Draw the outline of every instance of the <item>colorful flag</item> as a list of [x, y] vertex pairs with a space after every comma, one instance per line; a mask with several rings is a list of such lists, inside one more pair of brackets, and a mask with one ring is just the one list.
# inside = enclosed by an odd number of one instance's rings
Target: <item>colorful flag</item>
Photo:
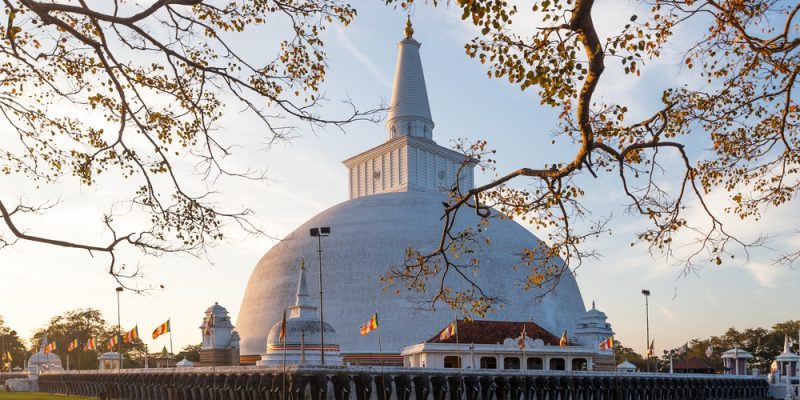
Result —
[[565, 330], [562, 335], [560, 339], [559, 344], [560, 347], [564, 347], [568, 345], [567, 331]]
[[646, 356], [648, 357], [652, 357], [654, 354], [654, 339], [652, 339], [647, 349]]
[[526, 347], [526, 336], [527, 338], [526, 330], [526, 326], [527, 325], [523, 324], [523, 329], [519, 338], [517, 339], [517, 343], [520, 350], [524, 350]]
[[138, 324], [135, 328], [130, 331], [126, 332], [123, 338], [123, 342], [126, 344], [130, 344], [131, 343], [139, 338], [138, 328]]
[[11, 355], [10, 351], [6, 351], [6, 353], [4, 357], [4, 360], [6, 363], [10, 363], [14, 360], [13, 359]]
[[377, 313], [376, 313], [372, 315], [370, 319], [361, 326], [360, 331], [361, 336], [365, 336], [372, 331], [378, 328], [378, 318]]
[[599, 349], [602, 351], [610, 350], [613, 349], [613, 337], [609, 337], [600, 342]]
[[50, 342], [52, 343], [48, 343], [45, 347], [44, 352], [47, 353], [53, 352], [57, 350], [57, 347], [56, 342]]
[[116, 335], [116, 334], [110, 338], [107, 344], [107, 348], [110, 352], [111, 351], [115, 348], [114, 347], [118, 345], [119, 341], [119, 335]]
[[442, 341], [447, 340], [451, 337], [457, 334], [457, 328], [455, 320], [454, 322], [450, 323], [440, 334], [439, 339]]
[[78, 340], [79, 339], [74, 339], [73, 341], [69, 342], [68, 347], [68, 352], [70, 352], [78, 348], [79, 347]]
[[206, 336], [210, 336], [212, 331], [211, 330], [213, 327], [214, 323], [214, 319], [213, 314], [209, 314], [209, 315], [206, 319], [204, 327], [204, 335]]
[[713, 351], [714, 351], [712, 346], [710, 345], [709, 345], [706, 350], [705, 353], [706, 357], [709, 358], [713, 355]]
[[161, 335], [171, 332], [170, 327], [170, 320], [168, 319], [167, 321], [160, 325], [154, 330], [152, 334], [152, 338], [155, 339]]
[[88, 339], [85, 348], [86, 346], [86, 350], [95, 350], [96, 348], [96, 342], [94, 337]]
[[285, 339], [286, 333], [286, 311], [284, 308], [280, 331], [279, 338], [280, 342], [283, 343]]

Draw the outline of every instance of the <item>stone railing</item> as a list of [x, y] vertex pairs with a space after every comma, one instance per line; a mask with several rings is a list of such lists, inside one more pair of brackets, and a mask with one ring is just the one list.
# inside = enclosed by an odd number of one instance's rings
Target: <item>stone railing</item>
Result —
[[219, 367], [209, 368], [97, 371], [48, 372], [39, 376], [39, 388], [44, 392], [118, 399], [147, 400], [418, 400], [576, 400], [613, 399], [627, 400], [686, 399], [767, 399], [768, 384], [765, 379], [745, 376], [641, 373], [557, 372], [553, 371], [517, 373], [511, 371], [432, 369], [342, 367], [334, 368], [293, 367], [288, 369], [253, 367]]

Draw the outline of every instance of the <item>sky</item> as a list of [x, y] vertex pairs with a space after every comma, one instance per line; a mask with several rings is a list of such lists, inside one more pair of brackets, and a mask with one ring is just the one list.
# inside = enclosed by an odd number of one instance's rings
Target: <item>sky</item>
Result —
[[[227, 181], [219, 187], [223, 206], [244, 206], [254, 210], [256, 220], [272, 237], [250, 236], [235, 230], [204, 257], [177, 255], [138, 259], [136, 253], [125, 253], [146, 273], [138, 285], [164, 285], [164, 289], [141, 295], [124, 291], [120, 297], [122, 326], [127, 329], [137, 324], [151, 349], [169, 345], [167, 339], [150, 340], [149, 331], [171, 317], [175, 349], [201, 341], [200, 326], [204, 310], [216, 301], [227, 308], [235, 322], [249, 275], [261, 256], [281, 237], [318, 213], [347, 199], [347, 174], [341, 161], [383, 142], [388, 135], [382, 123], [356, 123], [342, 130], [302, 130], [296, 139], [267, 149], [253, 137], [261, 137], [264, 127], [232, 106], [220, 124], [225, 140], [245, 143], [231, 163], [268, 170], [269, 182]], [[769, 249], [761, 249], [719, 266], [709, 265], [685, 275], [682, 268], [639, 245], [630, 246], [644, 221], [627, 215], [614, 176], [580, 180], [587, 190], [585, 201], [594, 216], [613, 215], [612, 232], [589, 243], [601, 256], [584, 264], [576, 273], [587, 309], [593, 301], [608, 315], [618, 341], [641, 352], [645, 346], [645, 300], [640, 290], [649, 288], [649, 327], [657, 351], [676, 347], [690, 339], [722, 334], [728, 328], [769, 327], [775, 323], [798, 318], [792, 306], [800, 280], [796, 270], [772, 263], [778, 252], [800, 247], [800, 238], [793, 232], [798, 222], [796, 202], [769, 213], [757, 223], [726, 218], [732, 231], [750, 239], [766, 232], [774, 236]], [[540, 106], [534, 90], [523, 92], [502, 80], [487, 79], [485, 66], [467, 57], [462, 46], [475, 34], [474, 28], [459, 19], [457, 10], [422, 5], [412, 11], [416, 39], [422, 43], [421, 54], [435, 127], [434, 140], [447, 147], [455, 138], [486, 139], [495, 150], [499, 173], [523, 166], [535, 166], [570, 158], [574, 148], [564, 140], [550, 145], [557, 116], [554, 110]], [[26, 339], [54, 316], [74, 308], [99, 308], [109, 321], [116, 321], [116, 283], [104, 272], [105, 258], [78, 251], [27, 243], [0, 250], [0, 315]], [[325, 37], [330, 62], [325, 88], [331, 112], [343, 109], [336, 100], [349, 98], [364, 109], [388, 103], [398, 42], [401, 38], [406, 13], [377, 2], [353, 2], [360, 14], [349, 27], [332, 27]], [[1, 177], [0, 194], [6, 200], [22, 197], [37, 199], [61, 198], [59, 206], [45, 215], [24, 220], [30, 231], [64, 237], [90, 238], [103, 233], [97, 222], [114, 194], [114, 186], [79, 187], [68, 181], [42, 188], [12, 177]], [[597, 89], [603, 98], [635, 104], [633, 116], [644, 116], [655, 109], [662, 88], [696, 82], [694, 77], [681, 67], [679, 57], [668, 51], [661, 60], [646, 65], [640, 78], [631, 80], [618, 72], [618, 65], [608, 68]], [[618, 17], [637, 12], [638, 3], [617, 0], [597, 6], [597, 25], [602, 33], [609, 32], [628, 19]], [[257, 59], [269, 53], [255, 34], [235, 44]], [[710, 196], [717, 210], [727, 205], [723, 193]], [[679, 45], [696, 33], [690, 29], [677, 34], [674, 41]], [[701, 141], [692, 155], [699, 156], [705, 150]], [[478, 175], [477, 183], [487, 182], [491, 175]], [[697, 216], [697, 208], [686, 210]]]

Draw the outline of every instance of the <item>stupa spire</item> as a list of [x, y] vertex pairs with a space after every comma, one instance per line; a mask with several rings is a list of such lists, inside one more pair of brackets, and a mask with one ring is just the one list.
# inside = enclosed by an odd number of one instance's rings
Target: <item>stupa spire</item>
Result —
[[404, 30], [405, 36], [405, 38], [412, 38], [414, 32], [410, 18], [410, 15], [408, 15], [406, 25]]
[[785, 335], [785, 336], [783, 353], [787, 353], [785, 354], [791, 353], [790, 348], [791, 350], [788, 334]]
[[414, 30], [409, 16], [404, 30], [405, 38], [398, 43], [398, 53], [391, 100], [386, 126], [389, 131], [389, 139], [401, 136], [414, 136], [432, 139], [432, 130], [434, 126], [431, 114], [419, 50], [421, 45], [413, 37]]
[[300, 270], [300, 277], [298, 283], [296, 295], [296, 300], [295, 307], [308, 308], [313, 307], [310, 300], [310, 296], [308, 292], [305, 270], [305, 266], [304, 259], [301, 259]]

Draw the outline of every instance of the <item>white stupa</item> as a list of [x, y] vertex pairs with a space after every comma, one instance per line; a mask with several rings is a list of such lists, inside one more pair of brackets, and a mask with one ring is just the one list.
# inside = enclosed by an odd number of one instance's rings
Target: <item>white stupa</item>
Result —
[[35, 374], [46, 371], [59, 371], [63, 369], [60, 357], [56, 354], [45, 350], [48, 344], [48, 338], [46, 332], [41, 340], [39, 350], [30, 356], [27, 363], [27, 369], [30, 373]]
[[[280, 338], [282, 319], [277, 321], [269, 331], [266, 349], [257, 365], [264, 366], [287, 364], [321, 365], [321, 350], [320, 322], [317, 312], [317, 307], [312, 304], [308, 291], [304, 264], [301, 261], [300, 274], [297, 288], [295, 305], [288, 308], [284, 340]], [[338, 365], [342, 364], [336, 333], [330, 324], [323, 323], [325, 338], [324, 350], [325, 354], [325, 365]]]
[[[419, 308], [420, 294], [401, 289], [401, 295], [382, 290], [380, 278], [393, 265], [403, 265], [408, 247], [420, 250], [432, 249], [438, 242], [442, 228], [443, 201], [447, 201], [447, 191], [458, 182], [464, 191], [473, 187], [473, 167], [461, 168], [465, 161], [464, 155], [439, 145], [433, 139], [433, 123], [428, 100], [420, 55], [420, 43], [415, 40], [409, 23], [400, 42], [391, 103], [387, 121], [388, 140], [343, 162], [349, 171], [349, 200], [328, 209], [313, 217], [271, 248], [258, 263], [249, 280], [236, 324], [241, 336], [241, 353], [243, 363], [255, 363], [267, 347], [269, 327], [281, 320], [283, 310], [293, 304], [299, 271], [295, 267], [303, 258], [309, 262], [310, 278], [307, 283], [314, 304], [319, 304], [318, 238], [309, 236], [310, 228], [331, 227], [331, 234], [321, 239], [323, 265], [324, 319], [335, 329], [343, 358], [382, 354], [402, 360], [399, 355], [404, 346], [425, 341], [453, 319], [453, 312], [440, 303], [434, 311]], [[493, 215], [485, 227], [474, 212], [459, 213], [456, 229], [480, 229], [480, 240], [471, 247], [481, 262], [475, 279], [488, 294], [500, 296], [505, 305], [485, 318], [510, 321], [532, 321], [552, 332], [572, 331], [586, 310], [578, 287], [571, 273], [564, 273], [556, 290], [546, 295], [541, 302], [532, 302], [538, 290], [523, 291], [520, 284], [529, 272], [518, 255], [524, 250], [540, 246], [540, 240], [516, 222]], [[360, 337], [359, 328], [375, 311], [379, 314], [382, 345], [380, 351], [375, 335]], [[448, 284], [457, 286], [464, 283], [452, 275]]]

